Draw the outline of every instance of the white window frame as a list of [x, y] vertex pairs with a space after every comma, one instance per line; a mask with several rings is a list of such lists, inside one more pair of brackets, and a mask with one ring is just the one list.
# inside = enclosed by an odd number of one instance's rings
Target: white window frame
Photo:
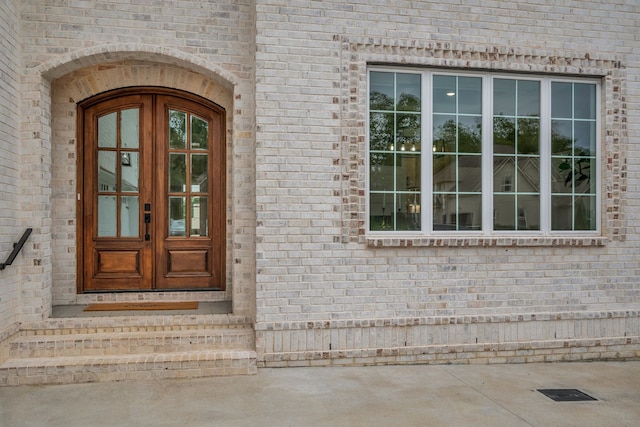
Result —
[[[406, 237], [413, 238], [436, 237], [464, 238], [473, 237], [595, 237], [601, 235], [603, 181], [601, 170], [601, 128], [603, 119], [601, 111], [601, 80], [596, 78], [537, 74], [525, 74], [488, 71], [484, 72], [435, 68], [423, 69], [389, 66], [374, 66], [367, 69], [366, 128], [366, 156], [365, 193], [366, 213], [365, 226], [367, 235], [374, 237]], [[421, 75], [421, 161], [421, 230], [371, 230], [370, 219], [370, 165], [369, 104], [370, 72], [390, 72]], [[433, 230], [433, 156], [431, 150], [426, 149], [433, 142], [432, 121], [432, 79], [435, 74], [468, 77], [482, 77], [482, 229], [477, 231], [464, 230], [454, 231], [449, 230], [439, 231]], [[493, 121], [493, 82], [496, 78], [540, 81], [540, 230], [493, 230], [493, 143], [492, 139]], [[596, 91], [596, 133], [595, 172], [596, 186], [595, 203], [596, 226], [595, 230], [552, 230], [551, 217], [551, 107], [551, 82], [583, 83], [594, 84]]]

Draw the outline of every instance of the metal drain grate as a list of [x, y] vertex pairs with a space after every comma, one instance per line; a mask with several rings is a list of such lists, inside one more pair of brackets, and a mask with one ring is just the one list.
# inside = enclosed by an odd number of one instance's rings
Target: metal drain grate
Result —
[[575, 389], [538, 389], [538, 391], [551, 399], [555, 401], [596, 401], [598, 400], [579, 390]]

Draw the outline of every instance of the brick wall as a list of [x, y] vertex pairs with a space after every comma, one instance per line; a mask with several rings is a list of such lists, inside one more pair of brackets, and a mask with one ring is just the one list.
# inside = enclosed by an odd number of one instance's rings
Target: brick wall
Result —
[[[22, 171], [12, 166], [0, 168], [0, 186], [20, 178], [23, 186], [8, 185], [8, 195], [22, 210], [0, 206], [0, 245], [7, 247], [14, 238], [6, 229], [25, 219], [35, 229], [27, 264], [21, 267], [21, 310], [25, 319], [37, 320], [48, 316], [52, 302], [74, 302], [74, 168], [66, 166], [74, 155], [73, 104], [80, 99], [118, 85], [113, 73], [139, 70], [134, 81], [162, 82], [157, 65], [177, 78], [167, 85], [205, 93], [207, 82], [227, 82], [231, 98], [229, 170], [229, 269], [235, 309], [246, 315], [256, 309], [257, 346], [261, 365], [431, 361], [431, 353], [438, 360], [518, 361], [561, 358], [636, 357], [638, 352], [640, 290], [636, 281], [640, 270], [640, 196], [640, 72], [637, 33], [640, 15], [636, 0], [530, 2], [525, 0], [470, 2], [368, 0], [359, 2], [279, 0], [141, 2], [88, 0], [77, 2], [27, 0], [20, 3], [19, 20], [16, 1], [3, 14], [2, 77], [17, 87], [0, 117], [1, 132], [19, 136]], [[365, 235], [366, 73], [368, 63], [484, 69], [603, 77], [602, 193], [603, 233], [598, 239], [377, 239]], [[4, 69], [19, 60], [7, 45], [13, 40], [22, 46], [24, 66], [19, 73]], [[10, 301], [17, 301], [18, 272], [3, 275], [14, 285]], [[2, 139], [2, 150], [17, 159], [17, 148]], [[0, 315], [18, 316], [2, 297]], [[17, 41], [16, 20], [22, 25], [23, 37]], [[16, 127], [18, 102], [21, 125]]]
[[[19, 137], [20, 131], [18, 108], [20, 100], [19, 90], [20, 78], [18, 71], [20, 64], [18, 1], [6, 1], [0, 4], [0, 83], [3, 87], [0, 91], [0, 154], [0, 214], [0, 262], [4, 262], [13, 248], [13, 243], [20, 239], [23, 224], [19, 207], [20, 151]], [[27, 260], [22, 256], [14, 260], [14, 265], [0, 272], [0, 342], [4, 338], [2, 335], [7, 327], [11, 327], [15, 322], [19, 321], [19, 310], [20, 296], [19, 292], [20, 268]]]
[[[468, 353], [482, 360], [485, 346], [524, 350], [530, 341], [547, 348], [536, 354], [561, 354], [565, 339], [588, 340], [576, 345], [592, 359], [609, 352], [601, 338], [613, 338], [637, 358], [640, 254], [637, 213], [640, 157], [638, 151], [639, 88], [637, 28], [640, 24], [640, 10], [634, 1], [501, 2], [465, 2], [417, 1], [310, 2], [257, 1], [257, 254], [257, 342], [263, 365], [271, 366], [342, 363], [371, 363], [381, 356], [379, 363], [420, 361], [420, 353], [459, 352], [469, 343]], [[378, 239], [365, 236], [366, 72], [368, 63], [484, 69], [574, 75], [597, 75], [603, 77], [603, 236], [596, 239]], [[445, 322], [445, 339], [434, 338], [433, 322]], [[624, 326], [617, 329], [606, 326], [605, 318], [617, 318]], [[603, 335], [579, 326], [587, 318]], [[473, 316], [482, 316], [483, 334], [474, 327]], [[571, 332], [562, 333], [564, 315], [571, 319]], [[494, 361], [505, 361], [516, 353], [500, 353]], [[499, 330], [511, 330], [531, 332], [499, 334]]]

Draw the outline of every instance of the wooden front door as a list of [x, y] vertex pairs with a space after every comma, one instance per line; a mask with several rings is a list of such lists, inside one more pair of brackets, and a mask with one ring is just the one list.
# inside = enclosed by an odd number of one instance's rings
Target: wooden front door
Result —
[[79, 246], [80, 292], [103, 291], [224, 289], [225, 187], [224, 110], [205, 100], [175, 91], [143, 89], [117, 90], [79, 105], [80, 134], [82, 141], [79, 154], [79, 220]]

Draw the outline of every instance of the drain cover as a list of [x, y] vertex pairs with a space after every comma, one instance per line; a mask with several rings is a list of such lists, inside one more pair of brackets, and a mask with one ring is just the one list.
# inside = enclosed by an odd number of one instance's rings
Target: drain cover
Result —
[[596, 401], [596, 399], [579, 390], [575, 389], [538, 389], [538, 391], [551, 399], [555, 401]]

